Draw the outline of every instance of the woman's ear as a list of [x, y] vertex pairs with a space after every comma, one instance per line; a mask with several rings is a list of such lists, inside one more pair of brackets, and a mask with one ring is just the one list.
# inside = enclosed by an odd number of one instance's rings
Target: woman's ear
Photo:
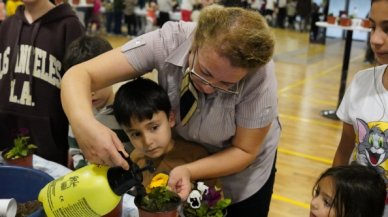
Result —
[[175, 113], [171, 111], [169, 115], [169, 121], [171, 129], [173, 127], [174, 127], [176, 122], [175, 121]]

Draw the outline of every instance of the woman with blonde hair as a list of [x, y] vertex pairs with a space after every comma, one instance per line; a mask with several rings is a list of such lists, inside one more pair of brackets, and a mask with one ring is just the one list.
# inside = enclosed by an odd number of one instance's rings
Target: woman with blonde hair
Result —
[[128, 165], [118, 152], [124, 152], [123, 146], [115, 134], [95, 120], [90, 103], [90, 92], [108, 85], [140, 76], [154, 69], [158, 70], [158, 82], [168, 93], [172, 106], [172, 110], [176, 115], [174, 133], [187, 140], [201, 144], [212, 154], [202, 159], [176, 167], [170, 173], [169, 186], [178, 193], [183, 199], [187, 198], [191, 189], [191, 181], [219, 177], [226, 197], [232, 198], [233, 203], [228, 209], [228, 216], [267, 216], [274, 184], [276, 152], [281, 130], [278, 118], [277, 101], [277, 85], [272, 58], [275, 40], [273, 35], [264, 18], [256, 12], [233, 7], [227, 8], [214, 5], [204, 8], [197, 23], [185, 22], [167, 22], [162, 28], [133, 39], [121, 47], [72, 68], [68, 71], [62, 81], [62, 103], [86, 158], [91, 162], [109, 165], [118, 165], [128, 170]]

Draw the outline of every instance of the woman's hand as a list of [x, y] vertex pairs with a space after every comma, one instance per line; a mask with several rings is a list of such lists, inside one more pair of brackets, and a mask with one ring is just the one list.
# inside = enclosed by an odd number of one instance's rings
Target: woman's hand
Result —
[[92, 163], [105, 165], [112, 166], [120, 166], [124, 169], [128, 170], [129, 166], [126, 160], [122, 158], [119, 152], [123, 152], [125, 156], [128, 156], [128, 153], [126, 153], [123, 145], [115, 133], [95, 119], [88, 121], [82, 121], [81, 127], [73, 130], [75, 136], [85, 157], [88, 161]]
[[170, 173], [169, 177], [168, 186], [174, 191], [181, 197], [182, 201], [185, 201], [188, 197], [191, 191], [191, 174], [188, 168], [187, 168], [183, 165], [181, 166], [175, 167]]

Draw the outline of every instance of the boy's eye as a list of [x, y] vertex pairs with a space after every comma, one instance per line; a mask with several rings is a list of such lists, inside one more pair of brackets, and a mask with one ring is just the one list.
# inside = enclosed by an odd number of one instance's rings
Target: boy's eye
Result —
[[154, 131], [158, 129], [159, 127], [159, 125], [152, 125], [151, 128], [152, 131]]
[[133, 132], [129, 134], [129, 137], [132, 138], [136, 138], [140, 136], [140, 133], [138, 132]]

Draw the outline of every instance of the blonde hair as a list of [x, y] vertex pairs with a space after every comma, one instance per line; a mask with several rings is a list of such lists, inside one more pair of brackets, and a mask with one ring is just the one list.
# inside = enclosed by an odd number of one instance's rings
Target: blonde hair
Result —
[[210, 5], [212, 6], [205, 7], [200, 14], [193, 44], [193, 50], [206, 46], [214, 48], [217, 53], [228, 58], [233, 66], [247, 68], [257, 68], [269, 62], [273, 54], [275, 42], [274, 37], [264, 18], [257, 12], [235, 7], [224, 7], [217, 5]]

